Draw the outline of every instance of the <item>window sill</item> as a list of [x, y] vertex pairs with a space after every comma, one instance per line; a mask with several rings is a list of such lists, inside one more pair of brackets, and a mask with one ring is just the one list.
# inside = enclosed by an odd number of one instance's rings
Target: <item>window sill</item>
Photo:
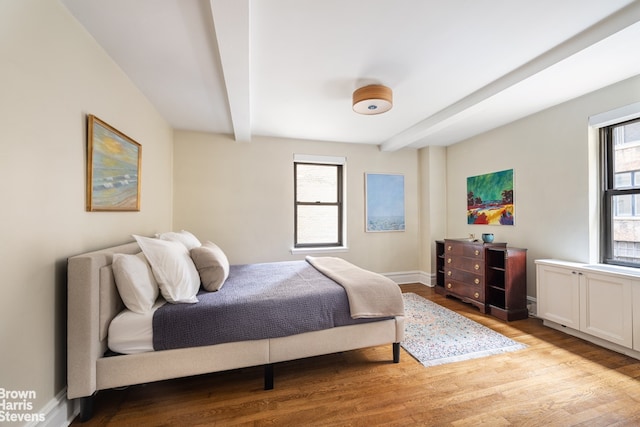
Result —
[[325, 253], [339, 253], [348, 252], [348, 247], [344, 246], [338, 247], [320, 247], [312, 248], [314, 247], [306, 248], [291, 248], [291, 254], [302, 254]]

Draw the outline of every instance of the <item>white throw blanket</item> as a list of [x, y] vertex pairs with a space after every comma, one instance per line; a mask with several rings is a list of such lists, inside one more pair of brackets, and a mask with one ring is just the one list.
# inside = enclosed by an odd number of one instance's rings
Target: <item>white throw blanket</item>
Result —
[[362, 269], [340, 258], [332, 257], [317, 257], [307, 256], [306, 260], [318, 270], [344, 287], [348, 297], [352, 318], [368, 318], [404, 316], [404, 307], [402, 294], [398, 285], [390, 279], [377, 273]]

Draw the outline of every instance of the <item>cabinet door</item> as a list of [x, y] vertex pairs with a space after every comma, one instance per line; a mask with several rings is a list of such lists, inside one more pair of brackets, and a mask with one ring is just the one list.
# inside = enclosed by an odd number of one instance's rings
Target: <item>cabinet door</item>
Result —
[[634, 281], [632, 284], [632, 305], [636, 313], [633, 317], [633, 349], [640, 352], [640, 282]]
[[539, 264], [537, 267], [537, 314], [540, 318], [552, 321], [577, 330], [580, 328], [580, 310], [579, 277], [578, 272], [573, 269]]
[[630, 279], [588, 272], [581, 273], [580, 295], [581, 299], [580, 330], [586, 333], [629, 348], [633, 346], [632, 290]]

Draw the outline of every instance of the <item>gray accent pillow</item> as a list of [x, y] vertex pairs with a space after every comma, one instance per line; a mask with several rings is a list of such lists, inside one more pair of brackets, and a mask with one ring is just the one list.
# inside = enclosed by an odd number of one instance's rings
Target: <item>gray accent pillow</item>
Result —
[[199, 274], [202, 285], [206, 290], [211, 292], [219, 290], [223, 285], [229, 274], [229, 262], [223, 251], [214, 243], [207, 241], [201, 246], [193, 248], [189, 252]]

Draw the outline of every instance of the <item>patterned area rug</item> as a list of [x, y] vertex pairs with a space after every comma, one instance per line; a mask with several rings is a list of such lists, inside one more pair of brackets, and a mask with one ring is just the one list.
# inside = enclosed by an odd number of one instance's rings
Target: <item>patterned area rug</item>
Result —
[[483, 357], [522, 349], [527, 347], [484, 326], [448, 309], [412, 293], [403, 293], [405, 309], [405, 339], [401, 344], [404, 349], [425, 366], [431, 366]]

